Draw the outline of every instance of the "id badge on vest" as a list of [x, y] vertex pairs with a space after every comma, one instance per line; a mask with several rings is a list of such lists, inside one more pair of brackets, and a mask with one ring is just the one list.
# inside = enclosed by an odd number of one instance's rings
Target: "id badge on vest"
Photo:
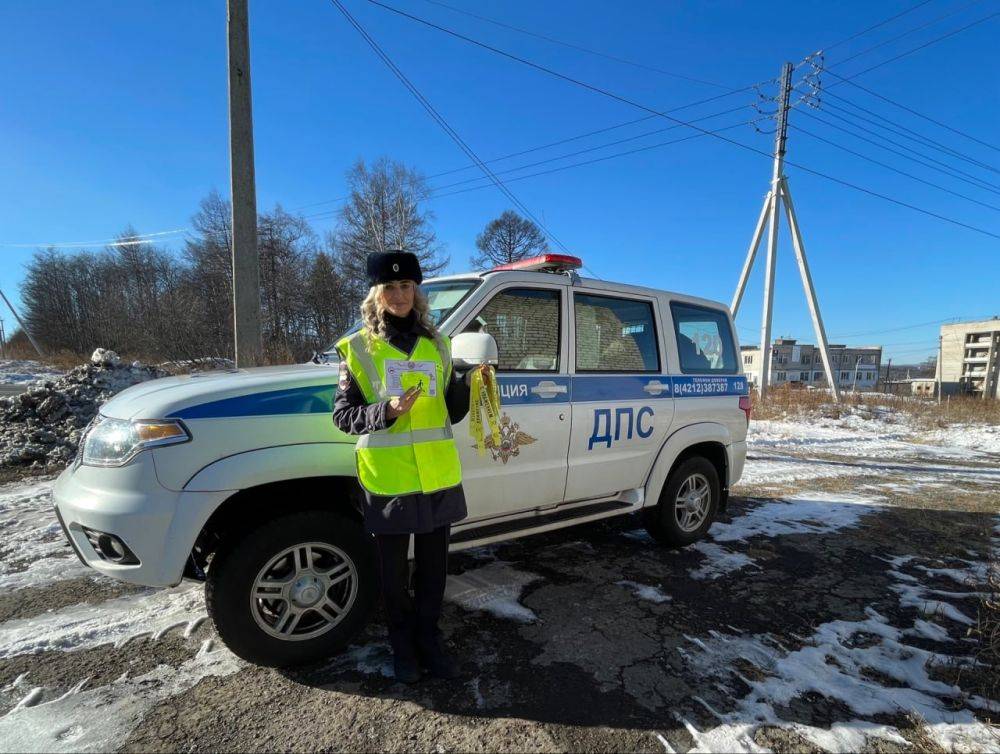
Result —
[[387, 393], [391, 396], [401, 396], [406, 390], [419, 384], [423, 386], [422, 397], [435, 397], [437, 393], [437, 364], [433, 361], [416, 361], [388, 359], [384, 362], [386, 386]]

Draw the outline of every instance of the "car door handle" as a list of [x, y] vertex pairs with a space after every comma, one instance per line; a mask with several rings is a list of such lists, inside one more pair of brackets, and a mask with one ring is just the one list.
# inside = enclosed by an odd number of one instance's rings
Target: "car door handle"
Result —
[[662, 383], [658, 380], [652, 380], [643, 387], [644, 391], [650, 394], [659, 394], [669, 389], [669, 385]]
[[536, 385], [530, 388], [530, 392], [544, 398], [549, 398], [553, 397], [557, 394], [567, 393], [568, 389], [566, 385], [559, 385], [552, 381], [547, 380], [540, 382]]

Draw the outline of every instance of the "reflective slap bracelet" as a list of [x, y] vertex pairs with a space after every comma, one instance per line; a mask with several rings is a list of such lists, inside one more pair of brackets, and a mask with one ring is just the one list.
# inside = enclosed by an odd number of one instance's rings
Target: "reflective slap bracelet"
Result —
[[473, 371], [470, 387], [470, 419], [469, 426], [471, 436], [475, 439], [478, 452], [480, 456], [485, 454], [485, 440], [481, 409], [485, 410], [487, 425], [494, 448], [499, 448], [501, 442], [499, 429], [500, 399], [499, 389], [494, 370], [490, 366], [489, 371], [490, 378], [488, 387], [484, 382], [482, 375], [478, 368]]

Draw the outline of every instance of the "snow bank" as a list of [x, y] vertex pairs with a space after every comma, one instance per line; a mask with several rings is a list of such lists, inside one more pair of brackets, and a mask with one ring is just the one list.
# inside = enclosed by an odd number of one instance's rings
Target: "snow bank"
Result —
[[75, 454], [82, 430], [96, 414], [100, 405], [125, 388], [150, 379], [167, 376], [167, 372], [153, 366], [147, 366], [137, 362], [125, 365], [113, 351], [97, 348], [89, 363], [75, 368], [63, 376], [40, 384], [17, 396], [0, 399], [0, 467], [61, 465], [69, 462]]

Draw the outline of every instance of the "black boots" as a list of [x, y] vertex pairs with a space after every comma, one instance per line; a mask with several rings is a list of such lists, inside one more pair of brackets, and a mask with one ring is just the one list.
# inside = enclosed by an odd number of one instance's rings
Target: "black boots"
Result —
[[395, 679], [403, 683], [410, 684], [420, 680], [420, 673], [416, 651], [413, 628], [411, 624], [389, 629], [389, 639], [393, 652], [393, 665]]
[[432, 623], [424, 622], [416, 626], [408, 625], [390, 628], [388, 632], [393, 654], [393, 665], [395, 679], [403, 683], [410, 684], [419, 680], [421, 666], [432, 676], [444, 679], [456, 679], [462, 674], [459, 665], [444, 649], [440, 632], [435, 621]]
[[445, 679], [456, 679], [462, 674], [459, 665], [444, 649], [441, 635], [436, 621], [423, 621], [418, 624], [415, 639], [417, 654], [421, 665], [434, 677]]

